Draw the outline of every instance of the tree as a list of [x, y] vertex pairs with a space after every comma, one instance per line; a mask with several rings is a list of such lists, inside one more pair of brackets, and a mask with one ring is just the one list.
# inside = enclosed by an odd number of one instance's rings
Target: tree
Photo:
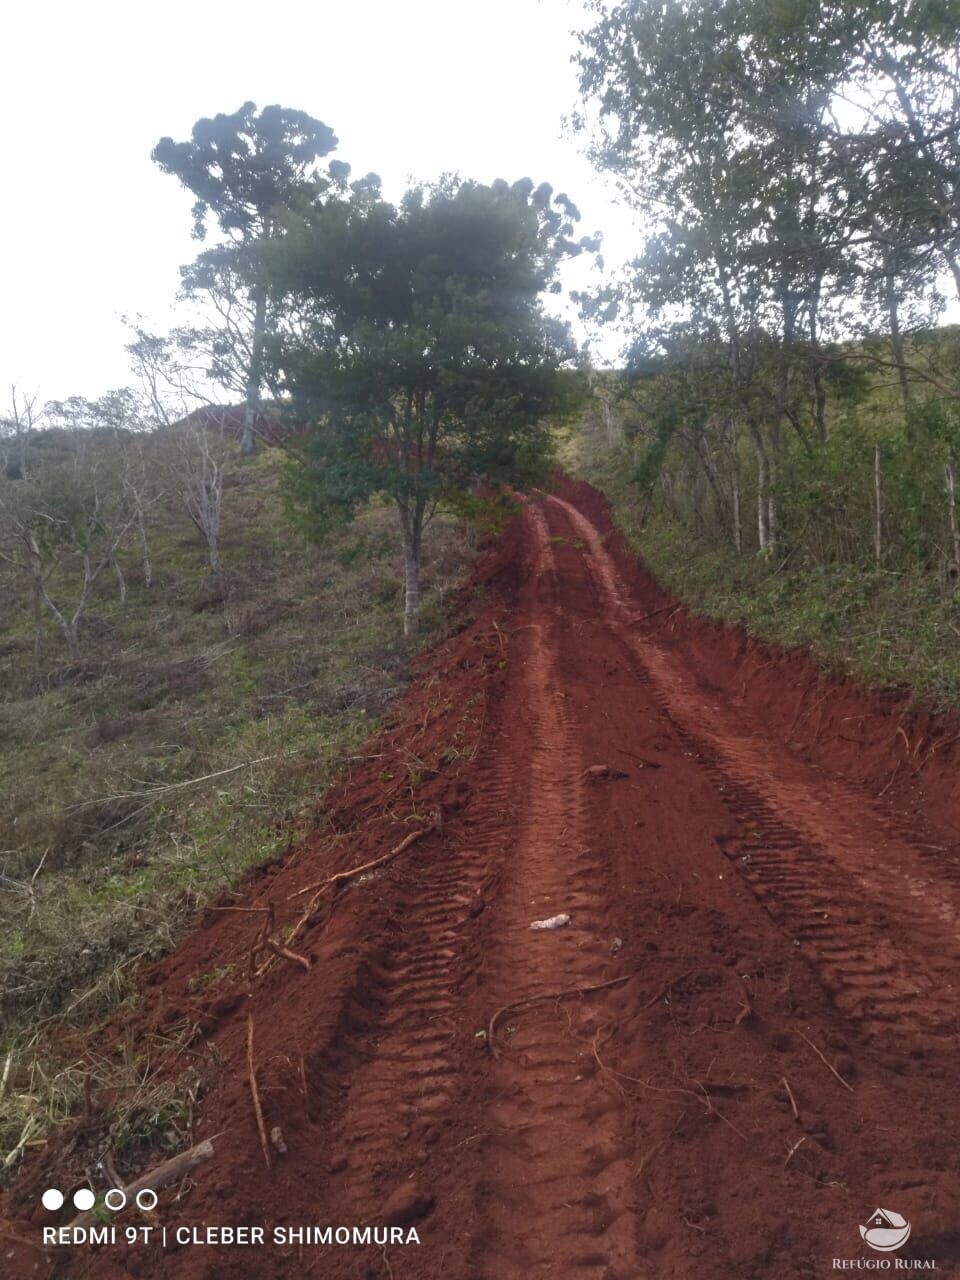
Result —
[[573, 345], [566, 327], [545, 317], [539, 297], [554, 284], [558, 263], [587, 244], [572, 237], [579, 213], [566, 197], [529, 181], [483, 185], [449, 178], [432, 189], [414, 188], [396, 208], [372, 190], [355, 188], [349, 198], [332, 201], [295, 222], [270, 258], [274, 288], [297, 310], [299, 329], [272, 344], [271, 360], [298, 419], [314, 425], [290, 484], [295, 498], [317, 531], [346, 518], [375, 493], [387, 494], [398, 507], [404, 558], [406, 633], [417, 630], [423, 529], [438, 506], [461, 506], [478, 484], [523, 484], [544, 471], [551, 454], [550, 415], [570, 409], [574, 402]]
[[79, 630], [95, 583], [106, 567], [114, 565], [117, 547], [135, 519], [122, 481], [120, 461], [115, 450], [108, 450], [78, 430], [66, 459], [46, 462], [32, 469], [27, 477], [15, 479], [0, 476], [0, 558], [27, 576], [34, 600], [49, 612], [61, 633], [71, 662], [80, 660]]
[[37, 406], [37, 396], [23, 395], [14, 384], [11, 388], [10, 413], [0, 418], [0, 471], [15, 478], [25, 477], [29, 472], [31, 439], [36, 430], [40, 416]]
[[246, 407], [242, 452], [249, 455], [255, 449], [255, 426], [264, 370], [263, 349], [272, 322], [263, 259], [265, 246], [278, 231], [288, 212], [318, 200], [324, 192], [343, 185], [350, 168], [335, 160], [324, 175], [315, 162], [336, 148], [337, 140], [331, 128], [302, 111], [271, 105], [258, 112], [255, 104], [247, 101], [237, 112], [201, 119], [194, 125], [190, 141], [175, 142], [169, 137], [162, 138], [151, 155], [162, 170], [175, 176], [197, 197], [193, 209], [195, 238], [205, 239], [209, 215], [214, 218], [226, 241], [203, 254], [182, 273], [187, 295], [207, 294], [219, 319], [212, 329], [200, 330], [197, 344], [210, 343], [211, 374], [229, 387], [242, 381]]
[[216, 435], [214, 422], [196, 422], [188, 419], [167, 429], [165, 442], [168, 446], [167, 467], [189, 517], [206, 545], [209, 567], [216, 574], [220, 569], [220, 554], [219, 543], [224, 479], [226, 462], [222, 432]]
[[[930, 323], [938, 312], [937, 274], [954, 268], [959, 214], [960, 108], [955, 2], [898, 6], [891, 0], [863, 0], [854, 4], [783, 3], [779, 0], [633, 0], [610, 4], [597, 0], [597, 23], [582, 36], [581, 83], [589, 103], [577, 123], [594, 130], [594, 160], [613, 173], [656, 229], [613, 300], [638, 315], [649, 339], [658, 323], [666, 334], [677, 317], [712, 350], [722, 341], [730, 368], [734, 432], [743, 432], [756, 458], [758, 546], [769, 553], [780, 535], [781, 476], [790, 437], [807, 453], [827, 442], [826, 390], [838, 361], [864, 360], [895, 371], [905, 405], [914, 379], [944, 385], [923, 348], [907, 346], [906, 330]], [[864, 334], [879, 319], [889, 330], [883, 342], [839, 347], [829, 341]]]

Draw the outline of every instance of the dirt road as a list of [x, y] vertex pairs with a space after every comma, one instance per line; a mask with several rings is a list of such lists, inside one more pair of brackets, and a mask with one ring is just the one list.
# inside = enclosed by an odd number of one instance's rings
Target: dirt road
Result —
[[[311, 969], [277, 959], [260, 979], [242, 977], [255, 927], [242, 913], [214, 913], [151, 978], [141, 1032], [171, 1034], [193, 1019], [192, 1055], [224, 1065], [204, 1103], [195, 1135], [225, 1134], [181, 1201], [160, 1200], [166, 1223], [401, 1224], [417, 1228], [420, 1246], [115, 1249], [61, 1259], [59, 1275], [195, 1278], [317, 1276], [329, 1280], [737, 1280], [830, 1276], [834, 1259], [884, 1259], [861, 1242], [859, 1227], [879, 1204], [911, 1220], [900, 1262], [936, 1261], [940, 1276], [960, 1267], [960, 1110], [957, 1105], [960, 872], [946, 773], [922, 798], [919, 767], [899, 768], [902, 725], [886, 724], [883, 752], [869, 738], [883, 716], [863, 702], [861, 756], [892, 779], [881, 790], [803, 722], [806, 692], [783, 666], [782, 703], [759, 715], [749, 692], [762, 686], [704, 631], [684, 630], [611, 531], [596, 494], [574, 486], [530, 500], [486, 568], [485, 601], [477, 621], [423, 660], [417, 682], [368, 762], [327, 803], [328, 828], [250, 886], [250, 905], [274, 903], [280, 925], [298, 920], [305, 885], [380, 855], [408, 832], [429, 830], [401, 856], [348, 887], [296, 940]], [[244, 1061], [248, 1012], [256, 1024], [257, 1074], [268, 1127], [280, 1125], [288, 1152], [263, 1164]], [[195, 978], [228, 965], [241, 979], [199, 1000]], [[24, 1208], [48, 1171], [37, 1170], [16, 1192]], [[566, 927], [532, 931], [531, 921], [568, 913]]]

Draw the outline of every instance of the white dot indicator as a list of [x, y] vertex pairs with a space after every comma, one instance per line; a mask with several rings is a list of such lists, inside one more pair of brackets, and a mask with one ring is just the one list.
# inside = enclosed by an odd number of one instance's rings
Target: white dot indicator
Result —
[[88, 1188], [80, 1188], [73, 1194], [73, 1203], [76, 1209], [82, 1211], [87, 1211], [94, 1207], [95, 1201], [95, 1196], [92, 1190]]
[[136, 1204], [141, 1210], [148, 1211], [153, 1210], [156, 1206], [158, 1202], [158, 1196], [156, 1192], [149, 1188], [144, 1188], [137, 1192], [136, 1197]]
[[59, 1189], [55, 1188], [46, 1189], [41, 1198], [43, 1207], [50, 1211], [55, 1211], [61, 1208], [64, 1202], [64, 1195]]
[[106, 1208], [113, 1212], [118, 1212], [124, 1208], [127, 1201], [127, 1197], [125, 1191], [121, 1188], [112, 1188], [105, 1193], [104, 1201]]

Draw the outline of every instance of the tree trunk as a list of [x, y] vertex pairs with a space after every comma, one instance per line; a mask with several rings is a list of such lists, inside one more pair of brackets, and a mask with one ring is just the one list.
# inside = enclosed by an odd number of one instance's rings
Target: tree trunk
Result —
[[952, 540], [955, 573], [960, 574], [960, 529], [958, 523], [956, 504], [956, 478], [953, 457], [949, 455], [945, 464], [945, 473], [949, 522]]
[[769, 510], [767, 492], [767, 484], [766, 463], [762, 462], [759, 467], [758, 486], [758, 536], [759, 548], [762, 553], [766, 553], [770, 545], [769, 526]]
[[[78, 662], [81, 656], [78, 635], [79, 623], [82, 616], [83, 602], [79, 605], [72, 620], [67, 618], [51, 598], [43, 585], [41, 580], [37, 584], [40, 597], [54, 618], [63, 637], [69, 658], [74, 662]], [[84, 597], [87, 589], [85, 578], [85, 584]]]
[[881, 452], [879, 444], [876, 444], [874, 450], [874, 546], [876, 566], [879, 570], [882, 554], [882, 499], [881, 476]]
[[60, 628], [66, 645], [68, 656], [72, 662], [79, 662], [81, 657], [78, 635], [78, 630], [76, 622], [72, 622], [62, 618], [60, 622]]
[[827, 439], [826, 409], [827, 397], [820, 357], [819, 328], [819, 311], [820, 289], [819, 284], [810, 297], [809, 316], [811, 351], [811, 374], [814, 398], [814, 419], [818, 439], [822, 445]]
[[904, 410], [910, 405], [911, 389], [906, 368], [905, 351], [899, 318], [899, 308], [895, 278], [891, 271], [886, 271], [884, 278], [884, 295], [890, 329], [891, 352], [896, 365]]
[[761, 553], [767, 553], [772, 547], [772, 538], [770, 522], [771, 512], [770, 481], [770, 466], [766, 451], [761, 442], [758, 433], [754, 432], [754, 441], [758, 470], [757, 516], [758, 526], [758, 540]]
[[732, 488], [732, 530], [734, 546], [737, 553], [741, 555], [743, 548], [743, 541], [741, 499], [739, 480], [739, 476], [735, 470], [733, 477]]
[[405, 537], [404, 542], [405, 602], [404, 623], [404, 634], [409, 635], [416, 634], [419, 628], [419, 579], [421, 558], [419, 545], [412, 539]]
[[122, 568], [115, 556], [111, 554], [110, 558], [111, 566], [117, 579], [121, 603], [126, 603], [127, 597], [127, 586], [125, 577], [123, 573]]
[[31, 575], [31, 599], [34, 630], [33, 649], [34, 666], [37, 674], [41, 672], [43, 653], [43, 603], [38, 581]]
[[403, 533], [405, 598], [404, 621], [404, 635], [415, 635], [419, 628], [419, 579], [421, 563], [422, 514], [415, 508], [412, 512], [406, 504], [400, 506], [400, 510]]
[[258, 410], [262, 375], [263, 351], [266, 322], [266, 289], [262, 283], [258, 283], [254, 290], [254, 329], [252, 337], [251, 358], [246, 389], [243, 432], [241, 439], [241, 455], [252, 456], [256, 448], [256, 436], [255, 427]]
[[152, 585], [152, 566], [150, 558], [149, 545], [143, 512], [138, 504], [136, 515], [138, 538], [141, 550], [141, 556], [144, 584], [149, 589]]

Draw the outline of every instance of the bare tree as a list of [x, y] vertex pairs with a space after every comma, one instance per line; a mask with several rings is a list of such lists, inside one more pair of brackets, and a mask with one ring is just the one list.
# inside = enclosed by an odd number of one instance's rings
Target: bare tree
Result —
[[10, 412], [0, 419], [0, 471], [14, 477], [25, 477], [29, 467], [29, 448], [31, 437], [36, 429], [40, 415], [37, 410], [37, 395], [30, 396], [18, 391], [17, 385], [12, 384], [10, 396]]
[[201, 423], [185, 422], [169, 428], [170, 445], [168, 467], [189, 517], [206, 544], [209, 566], [215, 573], [220, 571], [219, 543], [226, 455], [222, 434]]
[[79, 431], [74, 438], [72, 454], [66, 460], [50, 462], [21, 478], [0, 477], [0, 558], [28, 578], [33, 598], [49, 613], [61, 633], [71, 662], [80, 660], [79, 630], [95, 583], [105, 569], [116, 563], [116, 549], [134, 519], [119, 475], [114, 452], [94, 447]]

